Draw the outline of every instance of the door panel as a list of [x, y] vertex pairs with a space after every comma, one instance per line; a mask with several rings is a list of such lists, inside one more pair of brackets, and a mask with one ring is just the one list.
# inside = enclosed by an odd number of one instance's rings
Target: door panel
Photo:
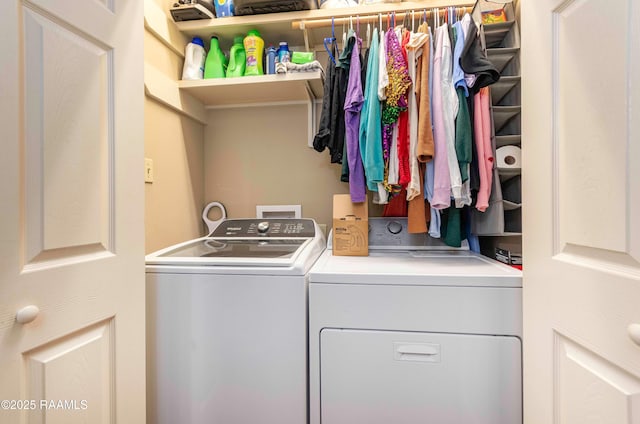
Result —
[[554, 97], [557, 103], [554, 111], [553, 126], [555, 152], [558, 156], [555, 183], [558, 187], [556, 205], [559, 210], [560, 222], [555, 225], [559, 232], [559, 252], [567, 244], [626, 253], [629, 215], [637, 216], [640, 211], [629, 210], [626, 195], [630, 188], [627, 176], [629, 133], [627, 124], [629, 117], [627, 91], [631, 69], [626, 66], [629, 31], [626, 15], [629, 4], [625, 1], [605, 2], [589, 0], [565, 2], [553, 12], [553, 44], [556, 50], [553, 57]]
[[[0, 2], [0, 56], [0, 138], [3, 148], [0, 157], [0, 350], [0, 400], [33, 401], [35, 407], [0, 407], [0, 423], [145, 423], [144, 229], [143, 224], [143, 13], [141, 1], [71, 2], [64, 0], [9, 0]], [[40, 309], [33, 321], [19, 323], [15, 313], [30, 304]]]
[[640, 322], [640, 276], [639, 255], [640, 229], [636, 221], [640, 213], [640, 177], [638, 163], [640, 155], [640, 82], [637, 77], [640, 66], [640, 4], [631, 0], [600, 1], [594, 0], [544, 0], [535, 2], [522, 2], [523, 160], [523, 253], [526, 261], [523, 275], [524, 325], [524, 415], [526, 424], [598, 422], [636, 424], [638, 420], [638, 385], [640, 381], [640, 348], [629, 337], [628, 326]]
[[562, 336], [557, 334], [555, 338], [555, 366], [557, 370], [557, 377], [555, 392], [561, 401], [558, 405], [557, 415], [561, 424], [583, 424], [589, 422], [598, 422], [613, 424], [635, 423], [640, 413], [640, 379], [626, 372], [598, 355]]
[[25, 158], [25, 178], [24, 191], [26, 220], [25, 225], [27, 264], [61, 258], [65, 255], [74, 256], [110, 250], [111, 205], [112, 169], [113, 136], [109, 123], [113, 121], [112, 50], [66, 23], [48, 19], [37, 11], [23, 7], [25, 44], [31, 47], [25, 51]]
[[110, 319], [48, 343], [23, 354], [27, 375], [26, 399], [38, 399], [38, 407], [30, 411], [29, 422], [66, 424], [87, 422], [96, 423], [110, 423], [115, 417], [115, 400], [112, 393], [115, 388], [114, 328], [114, 320]]

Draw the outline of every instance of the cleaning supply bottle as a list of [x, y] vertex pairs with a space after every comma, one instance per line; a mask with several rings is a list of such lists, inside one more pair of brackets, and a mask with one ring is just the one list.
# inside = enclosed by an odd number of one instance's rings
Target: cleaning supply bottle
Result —
[[234, 4], [233, 0], [214, 0], [213, 3], [215, 8], [216, 14], [216, 18], [228, 17], [229, 16], [234, 16]]
[[244, 39], [244, 45], [246, 53], [246, 66], [244, 74], [245, 76], [254, 75], [263, 75], [263, 60], [264, 42], [260, 36], [259, 32], [254, 29], [249, 31], [247, 36]]
[[219, 45], [218, 36], [212, 36], [211, 40], [209, 53], [207, 54], [204, 72], [204, 78], [225, 78], [226, 58]]
[[187, 44], [185, 51], [185, 58], [182, 75], [182, 80], [198, 80], [203, 79], [204, 73], [206, 54], [204, 47], [204, 43], [202, 39], [198, 37], [194, 37], [191, 42]]
[[226, 73], [226, 77], [240, 77], [244, 75], [246, 64], [246, 53], [244, 48], [242, 35], [234, 38], [234, 43], [230, 50], [229, 59], [229, 64]]
[[274, 74], [276, 73], [275, 69], [275, 65], [277, 56], [277, 52], [275, 48], [271, 45], [267, 48], [266, 55], [266, 74]]
[[288, 47], [288, 43], [283, 41], [279, 43], [278, 56], [278, 62], [283, 63], [290, 62], [290, 56], [291, 58], [290, 52]]

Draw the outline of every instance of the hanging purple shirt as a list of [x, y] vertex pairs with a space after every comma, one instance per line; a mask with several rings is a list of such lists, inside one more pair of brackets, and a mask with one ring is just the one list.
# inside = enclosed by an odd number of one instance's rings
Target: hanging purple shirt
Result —
[[344, 107], [345, 113], [345, 123], [347, 151], [347, 157], [349, 168], [349, 184], [351, 199], [354, 203], [366, 201], [366, 190], [363, 164], [359, 146], [359, 137], [360, 115], [364, 100], [361, 77], [361, 70], [359, 49], [362, 41], [356, 37], [355, 33], [350, 31], [349, 36], [355, 36], [357, 41], [354, 45], [351, 57], [350, 68]]

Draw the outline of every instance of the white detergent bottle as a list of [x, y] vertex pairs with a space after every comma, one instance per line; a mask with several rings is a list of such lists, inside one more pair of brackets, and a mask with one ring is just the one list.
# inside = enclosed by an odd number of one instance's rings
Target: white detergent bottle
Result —
[[194, 37], [191, 42], [187, 44], [185, 52], [185, 58], [182, 76], [182, 80], [199, 80], [204, 78], [204, 70], [206, 57], [206, 53], [204, 47], [204, 43], [202, 39], [198, 37]]

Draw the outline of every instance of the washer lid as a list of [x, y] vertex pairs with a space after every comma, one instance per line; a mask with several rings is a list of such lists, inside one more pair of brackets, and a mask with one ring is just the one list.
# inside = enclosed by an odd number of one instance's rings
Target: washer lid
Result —
[[314, 252], [324, 248], [324, 238], [318, 236], [313, 220], [305, 219], [266, 219], [262, 220], [250, 219], [224, 220], [210, 236], [181, 243], [147, 255], [146, 260], [147, 265], [233, 266], [252, 267], [291, 267], [310, 244], [314, 244]]
[[208, 237], [190, 241], [173, 247], [158, 254], [155, 258], [224, 258], [279, 259], [291, 259], [308, 239], [277, 239], [273, 238], [263, 239], [219, 239]]

